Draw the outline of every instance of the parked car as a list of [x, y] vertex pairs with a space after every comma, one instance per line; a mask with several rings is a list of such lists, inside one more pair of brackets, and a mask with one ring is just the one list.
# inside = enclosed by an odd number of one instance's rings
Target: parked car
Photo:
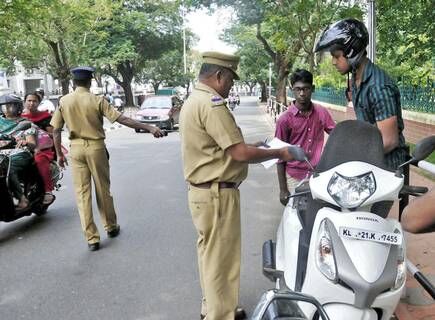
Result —
[[[181, 108], [183, 101], [178, 97], [174, 95], [170, 95], [166, 96], [162, 95], [160, 96], [150, 96], [145, 99], [142, 104], [139, 111], [136, 113], [135, 118], [138, 121], [149, 124], [154, 125], [162, 129], [173, 130], [175, 125], [179, 124], [179, 116]], [[135, 129], [136, 132], [140, 132], [140, 129]]]

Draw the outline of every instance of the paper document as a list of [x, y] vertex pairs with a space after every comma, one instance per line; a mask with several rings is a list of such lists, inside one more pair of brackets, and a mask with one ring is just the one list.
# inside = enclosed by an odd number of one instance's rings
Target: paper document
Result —
[[[267, 149], [279, 149], [285, 147], [291, 146], [291, 144], [289, 144], [277, 138], [275, 138], [268, 142], [267, 141], [267, 145], [270, 147]], [[278, 161], [277, 157], [276, 159], [272, 159], [261, 162], [262, 165], [267, 169], [268, 169], [278, 162]]]

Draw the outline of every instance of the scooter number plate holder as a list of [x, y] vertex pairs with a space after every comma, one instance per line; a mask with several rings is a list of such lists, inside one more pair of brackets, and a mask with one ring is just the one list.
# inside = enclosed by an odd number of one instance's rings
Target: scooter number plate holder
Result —
[[395, 245], [401, 245], [402, 241], [402, 235], [398, 233], [385, 232], [354, 228], [344, 227], [340, 227], [339, 230], [340, 237], [361, 240], [371, 241]]

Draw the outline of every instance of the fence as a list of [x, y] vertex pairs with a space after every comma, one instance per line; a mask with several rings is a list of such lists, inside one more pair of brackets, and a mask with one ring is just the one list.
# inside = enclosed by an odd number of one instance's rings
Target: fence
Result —
[[[321, 87], [323, 88], [316, 88], [314, 92], [312, 94], [312, 99], [315, 100], [326, 102], [332, 104], [338, 105], [345, 106], [347, 105], [347, 101], [345, 95], [345, 88]], [[293, 92], [290, 88], [288, 91], [288, 96], [292, 98], [294, 98], [294, 96]]]
[[435, 86], [433, 83], [432, 86], [421, 87], [401, 86], [399, 88], [401, 95], [401, 104], [403, 109], [420, 112], [435, 113]]
[[276, 99], [274, 96], [270, 96], [267, 101], [266, 112], [270, 114], [274, 121], [275, 123], [276, 121], [278, 116], [287, 109], [287, 106], [276, 101]]
[[[407, 86], [403, 85], [398, 87], [401, 94], [401, 103], [402, 109], [419, 112], [431, 113], [435, 114], [435, 82], [431, 85], [421, 86]], [[345, 95], [345, 88], [321, 87], [315, 90], [312, 95], [312, 99], [337, 105], [346, 106], [347, 102]], [[293, 92], [290, 88], [288, 91], [288, 96], [294, 98]]]

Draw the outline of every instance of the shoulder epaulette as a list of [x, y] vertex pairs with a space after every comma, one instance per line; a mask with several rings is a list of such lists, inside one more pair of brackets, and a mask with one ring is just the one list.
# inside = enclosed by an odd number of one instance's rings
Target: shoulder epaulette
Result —
[[225, 105], [225, 101], [222, 97], [218, 96], [213, 96], [211, 97], [212, 107], [215, 107]]

